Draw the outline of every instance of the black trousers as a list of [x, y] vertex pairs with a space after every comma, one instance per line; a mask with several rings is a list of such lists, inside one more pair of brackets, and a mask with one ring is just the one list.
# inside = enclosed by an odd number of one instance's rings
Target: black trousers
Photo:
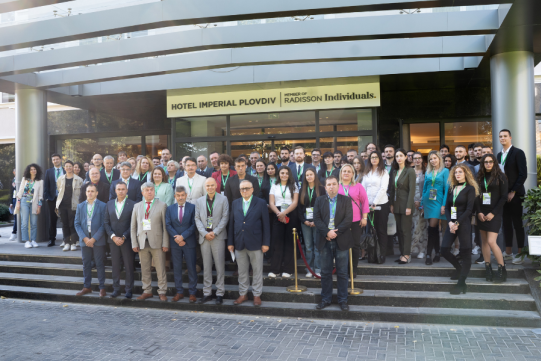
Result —
[[[467, 277], [471, 267], [472, 232], [470, 220], [469, 218], [467, 221], [460, 225], [455, 235], [451, 233], [449, 227], [446, 229], [442, 244], [441, 252], [442, 256], [454, 266], [457, 270], [461, 268], [461, 272], [460, 277], [465, 280]], [[457, 237], [459, 238], [460, 251], [459, 255], [462, 260], [462, 265], [459, 263], [458, 258], [451, 253], [451, 249]]]
[[[360, 241], [362, 233], [362, 228], [359, 223], [361, 221], [354, 221], [351, 225], [351, 231], [353, 239], [352, 255], [353, 271], [354, 274], [357, 274], [357, 269], [359, 261], [360, 253], [361, 255]], [[350, 271], [350, 268], [348, 268], [348, 276]], [[349, 267], [349, 261], [348, 265]], [[349, 255], [348, 258], [349, 260]]]
[[506, 247], [513, 247], [513, 228], [516, 234], [517, 244], [517, 248], [523, 248], [525, 240], [525, 235], [522, 218], [523, 213], [523, 209], [521, 196], [515, 195], [511, 201], [512, 202], [506, 202], [503, 207], [503, 217], [502, 222], [504, 238]]
[[135, 254], [131, 247], [131, 242], [126, 240], [121, 246], [117, 246], [114, 242], [108, 242], [110, 247], [112, 266], [113, 289], [116, 291], [120, 291], [120, 282], [121, 266], [123, 261], [125, 268], [125, 292], [129, 292], [132, 291], [134, 284], [134, 262]]
[[272, 224], [272, 236], [271, 247], [273, 248], [270, 268], [271, 272], [276, 274], [285, 273], [294, 274], [294, 260], [293, 254], [294, 250], [293, 245], [293, 234], [292, 232], [293, 228], [299, 229], [297, 218], [292, 215], [288, 224], [282, 223], [276, 218]]
[[58, 218], [55, 211], [56, 207], [56, 197], [54, 201], [48, 200], [47, 199], [47, 203], [49, 212], [49, 218], [50, 222], [49, 227], [49, 241], [53, 241], [53, 243], [56, 239], [57, 233], [57, 222]]
[[[472, 225], [475, 236], [474, 241], [477, 246], [481, 248], [482, 246], [481, 238], [479, 229], [478, 228], [476, 225]], [[477, 218], [476, 221], [478, 221]]]
[[[388, 241], [387, 228], [388, 219], [390, 211], [389, 203], [386, 203], [381, 205], [380, 204], [381, 210], [376, 210], [372, 213], [369, 214], [369, 218], [373, 217], [372, 221], [373, 221], [380, 249], [381, 255], [384, 256], [386, 255]], [[367, 226], [372, 227], [369, 219]], [[391, 246], [393, 245], [391, 239]]]
[[65, 208], [60, 206], [59, 211], [62, 224], [63, 237], [64, 243], [69, 245], [74, 244], [78, 241], [78, 237], [74, 225], [74, 220], [76, 212], [71, 209], [71, 207]]

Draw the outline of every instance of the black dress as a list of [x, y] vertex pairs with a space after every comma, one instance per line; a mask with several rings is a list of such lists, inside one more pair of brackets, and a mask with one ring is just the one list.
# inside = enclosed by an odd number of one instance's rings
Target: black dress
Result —
[[[484, 214], [485, 216], [491, 213], [495, 216], [491, 221], [480, 221], [477, 217], [477, 226], [479, 230], [496, 233], [498, 233], [502, 224], [503, 207], [507, 200], [508, 194], [508, 184], [507, 177], [503, 174], [503, 182], [501, 178], [496, 185], [496, 180], [491, 177], [491, 173], [487, 172], [485, 175], [486, 182], [488, 189], [485, 186], [485, 181], [481, 180], [479, 184], [480, 192], [480, 196], [476, 197], [475, 206], [476, 212]], [[483, 204], [483, 193], [490, 193], [490, 204]]]

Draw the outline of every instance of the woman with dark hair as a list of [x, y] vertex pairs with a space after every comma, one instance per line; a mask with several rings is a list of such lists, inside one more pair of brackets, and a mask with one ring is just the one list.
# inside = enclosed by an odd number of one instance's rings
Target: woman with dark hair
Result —
[[417, 258], [422, 260], [425, 256], [425, 251], [427, 247], [427, 234], [426, 230], [427, 226], [427, 222], [422, 215], [422, 198], [425, 175], [425, 171], [426, 169], [424, 164], [422, 154], [417, 151], [412, 154], [413, 168], [415, 170], [416, 178], [416, 184], [414, 200], [414, 206], [412, 220], [412, 253], [417, 253]]
[[228, 179], [232, 176], [237, 175], [237, 173], [235, 170], [231, 170], [231, 166], [234, 166], [234, 162], [232, 158], [227, 154], [221, 154], [218, 159], [218, 162], [220, 169], [219, 171], [212, 173], [212, 178], [216, 179], [217, 187], [216, 192], [220, 193], [224, 196], [225, 186]]
[[[458, 280], [458, 282], [449, 293], [454, 294], [466, 293], [467, 289], [465, 281], [469, 273], [471, 266], [472, 234], [471, 219], [476, 198], [479, 194], [478, 186], [468, 166], [461, 163], [452, 168], [450, 172], [449, 179], [450, 187], [445, 209], [448, 226], [445, 232], [442, 244], [442, 256], [454, 266], [456, 270], [455, 275], [450, 278], [453, 280]], [[451, 246], [457, 237], [460, 243], [460, 257], [462, 262], [460, 263], [455, 255], [451, 253]]]
[[[316, 246], [318, 238], [318, 234], [314, 223], [313, 214], [315, 202], [318, 196], [325, 195], [325, 188], [321, 184], [314, 168], [307, 168], [305, 175], [305, 180], [302, 184], [299, 197], [298, 216], [301, 226], [306, 252], [305, 256], [309, 266], [319, 277], [321, 270], [320, 264], [319, 253]], [[312, 273], [306, 268], [306, 277], [311, 279]]]
[[[37, 224], [38, 216], [40, 213], [43, 200], [43, 188], [42, 171], [39, 165], [32, 163], [26, 167], [17, 196], [16, 214], [21, 213], [21, 233], [22, 241], [25, 242], [25, 248], [37, 248], [38, 244], [36, 243], [37, 233]], [[29, 219], [31, 224], [30, 237], [29, 236], [28, 227]]]
[[174, 194], [173, 190], [168, 181], [168, 176], [165, 170], [161, 166], [157, 166], [151, 173], [151, 181], [155, 186], [155, 198], [165, 203], [169, 206], [174, 203]]
[[[499, 283], [506, 281], [507, 275], [505, 264], [501, 250], [497, 243], [497, 238], [502, 222], [503, 207], [507, 200], [508, 194], [508, 182], [507, 178], [498, 165], [497, 158], [492, 154], [486, 154], [481, 159], [477, 179], [481, 194], [476, 198], [475, 207], [478, 219], [477, 226], [480, 232], [482, 241], [482, 253], [485, 261], [486, 277], [486, 281], [492, 281]], [[492, 266], [490, 261], [491, 250], [498, 264], [498, 270], [495, 276], [493, 276]]]
[[395, 151], [395, 155], [390, 176], [391, 185], [390, 190], [390, 204], [391, 211], [395, 216], [400, 249], [401, 255], [399, 259], [394, 262], [401, 264], [411, 263], [411, 246], [412, 236], [411, 232], [412, 226], [412, 212], [414, 205], [414, 200], [416, 184], [416, 174], [414, 169], [410, 167], [410, 164], [407, 159], [407, 153], [404, 149], [400, 148]]
[[339, 168], [336, 168], [334, 164], [334, 160], [333, 153], [327, 151], [323, 154], [322, 158], [325, 164], [321, 167], [318, 173], [318, 176], [321, 184], [325, 184], [325, 182], [326, 178], [332, 175], [336, 177], [338, 180], [339, 176]]
[[353, 158], [353, 163], [352, 163], [355, 170], [355, 178], [354, 178], [356, 183], [360, 183], [362, 182], [362, 178], [364, 174], [365, 166], [365, 162], [361, 155], [358, 155]]
[[368, 227], [375, 228], [381, 255], [377, 263], [385, 263], [387, 247], [387, 226], [390, 209], [387, 193], [389, 182], [389, 175], [385, 168], [385, 164], [381, 152], [375, 150], [370, 153], [368, 161], [370, 165], [365, 168], [365, 173], [362, 179], [362, 185], [366, 190], [371, 213], [369, 217]]
[[295, 211], [298, 203], [299, 194], [299, 190], [295, 182], [290, 168], [284, 166], [279, 168], [279, 178], [271, 187], [269, 195], [269, 206], [273, 213], [276, 214], [276, 219], [273, 223], [272, 228], [272, 238], [271, 247], [274, 247], [270, 268], [269, 277], [274, 278], [281, 273], [282, 277], [290, 277], [294, 271], [293, 256], [293, 238], [292, 229], [296, 227], [297, 221], [297, 212]]
[[254, 168], [256, 172], [255, 176], [258, 181], [261, 193], [268, 204], [269, 202], [269, 194], [271, 186], [266, 170], [267, 166], [266, 162], [262, 158], [258, 158], [254, 164]]
[[275, 163], [269, 163], [267, 166], [266, 172], [271, 186], [276, 182], [277, 175], [277, 171], [278, 169]]
[[86, 173], [83, 166], [80, 162], [75, 162], [73, 165], [73, 171], [75, 175], [84, 180], [86, 177]]
[[349, 164], [348, 160], [346, 155], [344, 155], [344, 157], [343, 155], [341, 159], [341, 163], [340, 165], [342, 166], [346, 164]]
[[443, 159], [445, 168], [446, 168], [449, 170], [456, 165], [457, 161], [457, 160], [455, 156], [451, 154], [446, 154]]
[[63, 242], [60, 247], [63, 247], [63, 251], [76, 251], [79, 239], [76, 232], [74, 222], [80, 194], [81, 188], [83, 185], [83, 179], [74, 174], [74, 163], [68, 159], [64, 164], [64, 169], [66, 173], [59, 177], [57, 181], [57, 187], [58, 193], [55, 210], [61, 219], [62, 224]]

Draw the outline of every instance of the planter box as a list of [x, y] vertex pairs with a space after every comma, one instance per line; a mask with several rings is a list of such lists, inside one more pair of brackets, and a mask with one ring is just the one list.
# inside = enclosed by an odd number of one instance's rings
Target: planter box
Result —
[[541, 256], [541, 236], [533, 236], [529, 235], [528, 238], [528, 245], [529, 253], [530, 255]]

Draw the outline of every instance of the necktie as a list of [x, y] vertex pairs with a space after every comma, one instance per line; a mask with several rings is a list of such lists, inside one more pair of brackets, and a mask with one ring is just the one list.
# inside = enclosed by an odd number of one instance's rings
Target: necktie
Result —
[[145, 219], [148, 219], [149, 215], [150, 208], [151, 202], [146, 202], [147, 204], [147, 208], [145, 214]]
[[179, 216], [179, 220], [180, 224], [182, 224], [183, 216], [183, 206], [180, 206]]
[[297, 175], [298, 177], [301, 173], [301, 166], [299, 165], [298, 168]]
[[56, 169], [56, 176], [57, 180], [60, 174], [60, 169]]

